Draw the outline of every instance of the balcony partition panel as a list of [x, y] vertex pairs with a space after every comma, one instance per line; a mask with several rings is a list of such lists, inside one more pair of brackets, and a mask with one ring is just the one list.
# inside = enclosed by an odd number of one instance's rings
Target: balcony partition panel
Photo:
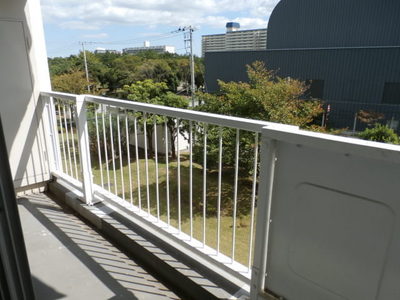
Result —
[[260, 181], [259, 197], [263, 200], [258, 205], [257, 241], [252, 278], [252, 299], [264, 298], [271, 294], [284, 299], [399, 299], [400, 289], [398, 283], [400, 277], [399, 240], [400, 224], [399, 220], [400, 210], [397, 179], [400, 175], [400, 151], [399, 146], [298, 130], [297, 131], [268, 128], [263, 128], [261, 152], [266, 158], [261, 166], [261, 177], [267, 181]]

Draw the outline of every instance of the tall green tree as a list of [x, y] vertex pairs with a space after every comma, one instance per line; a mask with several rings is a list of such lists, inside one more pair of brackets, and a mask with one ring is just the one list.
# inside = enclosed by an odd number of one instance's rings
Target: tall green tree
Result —
[[279, 123], [290, 124], [305, 127], [313, 121], [315, 117], [322, 113], [322, 106], [320, 101], [316, 100], [306, 100], [302, 99], [308, 87], [304, 82], [294, 79], [277, 77], [274, 71], [267, 70], [264, 63], [257, 61], [252, 64], [247, 66], [248, 83], [238, 82], [227, 82], [219, 81], [220, 93], [216, 95], [199, 93], [199, 98], [203, 104], [197, 108], [200, 110], [247, 118], [257, 119]]
[[[203, 111], [241, 117], [294, 125], [302, 127], [307, 127], [318, 115], [322, 113], [322, 106], [320, 101], [316, 100], [304, 100], [303, 96], [308, 87], [304, 82], [298, 80], [278, 77], [274, 71], [268, 70], [262, 62], [255, 62], [247, 67], [249, 83], [239, 82], [227, 82], [219, 81], [220, 93], [215, 95], [203, 93], [199, 93], [198, 96], [202, 104], [196, 109]], [[241, 167], [249, 172], [251, 170], [253, 162], [252, 152], [254, 148], [254, 134], [247, 132], [241, 132], [240, 141], [240, 161]], [[223, 134], [225, 143], [224, 152], [224, 163], [229, 166], [233, 166], [235, 157], [235, 138], [236, 134], [234, 130], [225, 129]], [[208, 150], [210, 154], [208, 157], [210, 167], [214, 166], [217, 161], [218, 128], [212, 127], [208, 129]], [[201, 145], [195, 146], [195, 155], [200, 161], [202, 150]]]
[[52, 78], [52, 84], [53, 90], [57, 91], [70, 93], [79, 94], [87, 93], [87, 86], [88, 84], [84, 72], [80, 71], [73, 71], [75, 72], [60, 74], [62, 75], [54, 75]]
[[[180, 108], [187, 108], [189, 103], [186, 98], [175, 94], [169, 91], [167, 84], [164, 82], [155, 82], [151, 79], [147, 79], [143, 81], [139, 81], [133, 84], [124, 86], [124, 89], [127, 94], [127, 99], [134, 101]], [[177, 125], [175, 119], [165, 118], [158, 116], [153, 116], [149, 115], [145, 116], [141, 113], [138, 113], [137, 116], [141, 125], [144, 126], [144, 117], [151, 121], [147, 125], [147, 136], [150, 152], [153, 152], [153, 132], [152, 127], [154, 123], [150, 120], [156, 120], [156, 124], [161, 125], [167, 124], [169, 134], [172, 158], [176, 158], [176, 153], [175, 144], [177, 137]]]

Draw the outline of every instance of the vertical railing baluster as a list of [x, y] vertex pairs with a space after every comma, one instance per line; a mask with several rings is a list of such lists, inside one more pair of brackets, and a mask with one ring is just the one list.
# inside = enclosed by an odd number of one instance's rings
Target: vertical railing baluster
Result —
[[180, 145], [179, 140], [180, 128], [179, 130], [180, 124], [180, 120], [176, 118], [176, 138], [177, 164], [177, 189], [178, 195], [177, 193], [178, 201], [178, 228], [180, 233], [181, 231], [181, 183], [181, 178], [180, 173], [181, 169], [180, 162]]
[[204, 124], [203, 147], [204, 145], [203, 152], [203, 246], [205, 246], [206, 242], [206, 219], [207, 199], [207, 128], [207, 124]]
[[135, 148], [136, 164], [137, 184], [138, 205], [140, 210], [142, 209], [141, 200], [141, 191], [140, 172], [139, 152], [138, 147], [138, 138], [137, 119], [136, 112], [134, 112], [134, 123], [135, 143]]
[[61, 109], [59, 100], [57, 101], [58, 111], [59, 119], [58, 117], [61, 134], [62, 142], [61, 144], [62, 146], [62, 151], [64, 159], [64, 171], [67, 175], [68, 173], [68, 169], [66, 153], [65, 147], [64, 132], [63, 126], [62, 123]]
[[238, 178], [239, 158], [239, 141], [240, 143], [239, 136], [240, 132], [238, 128], [236, 131], [236, 143], [235, 164], [235, 168], [234, 189], [234, 197], [233, 202], [234, 200], [233, 215], [233, 222], [232, 243], [232, 261], [236, 260], [235, 259], [235, 251], [236, 233], [237, 203], [237, 198], [238, 182]]
[[102, 118], [103, 136], [103, 141], [105, 156], [105, 162], [107, 175], [107, 179], [108, 191], [111, 192], [111, 187], [110, 183], [111, 183], [110, 179], [109, 164], [108, 156], [107, 143], [107, 139], [105, 121], [106, 123], [105, 116], [105, 106], [102, 106]]
[[58, 124], [57, 117], [56, 108], [53, 97], [45, 97], [41, 96], [41, 99], [44, 101], [47, 113], [48, 113], [48, 124], [50, 131], [51, 143], [51, 147], [53, 150], [53, 155], [49, 154], [49, 161], [50, 171], [54, 170], [63, 172], [62, 159], [61, 155], [58, 128]]
[[269, 237], [269, 231], [271, 216], [272, 193], [274, 184], [274, 177], [277, 154], [277, 141], [268, 138], [268, 128], [264, 127], [261, 134], [260, 161], [260, 169], [258, 191], [259, 200], [257, 204], [256, 230], [256, 234], [254, 246], [254, 253], [253, 266], [251, 271], [250, 298], [253, 299], [258, 299], [259, 295], [265, 291], [266, 269], [268, 261]]
[[126, 110], [125, 111], [125, 125], [126, 135], [127, 153], [128, 172], [129, 176], [129, 186], [130, 202], [132, 206], [133, 204], [133, 192], [132, 175], [131, 168], [130, 149], [130, 140], [129, 133], [128, 114]]
[[254, 229], [255, 204], [256, 193], [257, 183], [257, 177], [258, 155], [258, 133], [255, 133], [254, 157], [253, 172], [253, 180], [252, 191], [251, 206], [251, 210], [250, 231], [249, 245], [248, 264], [248, 270], [250, 271], [251, 266], [252, 252], [253, 239]]
[[190, 224], [190, 237], [192, 240], [193, 236], [193, 152], [193, 125], [191, 120], [189, 123], [189, 204]]
[[[225, 156], [223, 152], [231, 129], [225, 129], [220, 121], [209, 121], [213, 124], [201, 123], [207, 121], [203, 114], [196, 117], [196, 113], [186, 113], [180, 110], [176, 114], [160, 108], [158, 116], [156, 108], [144, 106], [142, 111], [139, 104], [126, 105], [122, 102], [113, 104], [111, 109], [105, 110], [103, 105], [96, 103], [96, 97], [84, 96], [76, 96], [77, 105], [72, 105], [71, 97], [67, 96], [60, 102], [55, 102], [53, 121], [54, 127], [60, 126], [60, 134], [56, 128], [56, 136], [63, 141], [57, 145], [58, 156], [58, 167], [56, 161], [48, 161], [54, 171], [65, 169], [65, 173], [79, 180], [81, 176], [88, 205], [92, 203], [93, 191], [93, 180], [91, 173], [91, 161], [89, 144], [88, 125], [86, 111], [86, 100], [97, 104], [101, 110], [102, 125], [99, 108], [94, 110], [97, 149], [99, 162], [101, 185], [104, 189], [107, 180], [108, 190], [113, 192], [119, 197], [118, 190], [122, 190], [122, 198], [135, 206], [136, 186], [139, 210], [142, 211], [141, 186], [145, 175], [147, 208], [143, 215], [157, 214], [157, 221], [164, 220], [165, 207], [168, 226], [172, 223], [176, 226], [180, 233], [188, 227], [190, 231], [190, 239], [198, 238], [205, 249], [208, 242], [214, 244], [215, 234], [210, 235], [210, 228], [216, 224], [216, 254], [219, 255], [226, 252], [227, 247], [231, 246], [231, 255], [227, 254], [234, 263], [236, 259], [244, 257], [240, 262], [247, 266], [247, 272], [254, 272], [251, 267], [259, 264], [260, 257], [265, 260], [264, 255], [260, 255], [261, 249], [265, 250], [265, 245], [259, 245], [260, 233], [259, 217], [264, 215], [258, 212], [266, 205], [261, 203], [261, 196], [257, 194], [257, 188], [265, 194], [271, 195], [272, 178], [262, 178], [265, 174], [273, 172], [275, 150], [267, 149], [268, 163], [273, 166], [267, 171], [262, 171], [258, 164], [263, 162], [266, 155], [260, 155], [261, 151], [266, 151], [265, 141], [276, 147], [275, 141], [271, 141], [254, 131], [254, 147], [251, 151], [253, 156], [251, 197], [249, 194], [250, 213], [245, 217], [250, 219], [248, 244], [242, 246], [241, 229], [237, 226], [240, 222], [241, 203], [243, 194], [240, 189], [242, 185], [239, 175], [239, 170], [241, 166], [240, 156], [244, 153], [241, 145], [244, 135], [243, 130], [257, 130], [257, 123], [251, 125], [238, 119], [230, 119], [228, 125], [232, 128], [232, 139], [235, 139], [235, 148], [233, 172], [234, 184], [229, 184], [232, 195], [231, 205], [232, 209], [232, 229], [232, 240], [224, 224], [225, 196], [226, 188], [225, 177], [231, 178], [226, 173], [224, 164]], [[195, 180], [197, 145], [202, 161], [202, 194], [196, 195], [197, 189]], [[164, 178], [162, 165], [160, 170], [158, 151], [162, 152], [163, 144], [157, 144], [163, 135], [165, 139], [166, 198], [159, 185], [163, 183]], [[215, 147], [218, 135], [218, 161], [210, 162], [217, 149], [212, 154], [208, 153], [210, 143], [215, 138]], [[135, 178], [135, 172], [131, 164], [131, 150], [133, 151], [133, 138], [135, 142], [136, 168], [137, 184]], [[171, 163], [173, 176], [170, 183], [170, 160], [169, 151], [174, 148], [173, 158]], [[210, 215], [210, 210], [216, 203], [216, 219]], [[134, 112], [133, 120], [126, 109], [140, 109]], [[212, 196], [212, 186], [217, 190], [216, 198]], [[197, 225], [202, 226], [202, 237], [198, 233]], [[119, 155], [120, 176], [117, 174], [118, 160], [117, 155]], [[268, 188], [260, 188], [260, 184], [268, 182]], [[185, 165], [189, 167], [189, 178], [186, 177]], [[210, 181], [216, 172], [215, 177], [217, 186]], [[189, 207], [189, 220], [184, 219], [187, 215], [187, 203]], [[155, 173], [155, 179], [151, 173], [153, 161]], [[52, 147], [55, 148], [56, 140], [52, 137]], [[181, 133], [187, 142], [182, 145]], [[130, 126], [134, 128], [134, 139], [130, 130]], [[144, 162], [139, 160], [141, 155], [146, 157]], [[129, 175], [129, 194], [126, 182]], [[196, 208], [202, 205], [201, 211], [195, 212]], [[100, 99], [101, 103], [111, 103], [106, 100]], [[110, 131], [109, 136], [105, 129], [108, 125]], [[128, 165], [125, 173], [124, 158]], [[79, 132], [79, 145], [75, 143]], [[183, 149], [189, 149], [188, 157]], [[112, 180], [114, 180], [114, 189], [111, 188]], [[103, 159], [106, 163], [106, 168], [103, 168]], [[111, 180], [111, 167], [114, 173]], [[149, 185], [155, 183], [155, 189]], [[197, 212], [203, 215], [197, 218]], [[118, 140], [113, 140], [116, 133]], [[164, 134], [162, 130], [160, 126], [164, 126]], [[108, 163], [112, 159], [112, 167]], [[196, 199], [202, 197], [197, 204]], [[229, 241], [225, 240], [228, 233]], [[126, 150], [123, 144], [126, 140]], [[264, 228], [261, 232], [269, 231]], [[46, 136], [46, 143], [50, 141]], [[268, 241], [268, 237], [261, 238]], [[132, 139], [132, 148], [129, 146]], [[170, 199], [170, 186], [172, 194]], [[161, 114], [167, 114], [163, 118]], [[141, 139], [143, 133], [143, 145]], [[103, 137], [101, 132], [103, 128]]]
[[123, 154], [122, 153], [121, 140], [120, 121], [120, 114], [118, 109], [117, 111], [117, 129], [118, 139], [119, 157], [120, 167], [121, 183], [122, 197], [125, 201], [125, 186], [123, 170], [123, 163], [122, 158]]
[[115, 195], [118, 195], [117, 182], [116, 172], [115, 159], [114, 141], [113, 134], [112, 117], [112, 113], [110, 110], [109, 114], [109, 118], [110, 134], [111, 149], [112, 155], [113, 176], [114, 178], [114, 191]]
[[147, 115], [145, 112], [143, 117], [144, 121], [144, 126], [143, 124], [144, 132], [144, 141], [145, 161], [145, 166], [146, 186], [146, 191], [147, 207], [147, 211], [150, 216], [151, 211], [150, 208], [150, 198], [149, 179], [149, 173], [148, 156], [148, 152], [147, 133]]
[[71, 109], [71, 104], [69, 104], [68, 107], [68, 109], [70, 117], [70, 126], [72, 143], [73, 159], [74, 161], [75, 177], [78, 181], [79, 180], [78, 173], [77, 162], [76, 157], [76, 153], [75, 140], [74, 136], [72, 122], [73, 124], [73, 115]]
[[169, 137], [168, 132], [168, 120], [169, 119], [165, 118], [164, 130], [166, 131], [164, 132], [165, 138], [165, 149], [166, 169], [166, 190], [167, 210], [167, 221], [168, 227], [170, 224], [170, 206], [169, 187], [169, 145], [168, 141]]
[[222, 184], [222, 127], [219, 127], [219, 143], [218, 174], [218, 188], [217, 209], [217, 254], [221, 253], [220, 252], [220, 243], [221, 223], [221, 204]]
[[93, 201], [93, 181], [91, 165], [91, 158], [90, 153], [88, 125], [87, 122], [86, 109], [85, 96], [81, 95], [76, 97], [75, 113], [77, 117], [77, 126], [79, 146], [79, 155], [81, 167], [82, 175], [83, 192], [85, 199], [86, 205], [92, 205]]
[[64, 124], [66, 132], [67, 145], [68, 161], [70, 173], [70, 176], [73, 177], [72, 164], [71, 154], [70, 151], [69, 134], [67, 122], [66, 117], [66, 113], [65, 104], [63, 104], [64, 123]]
[[98, 120], [98, 115], [97, 108], [95, 108], [95, 123], [96, 131], [97, 147], [98, 157], [100, 173], [101, 181], [101, 187], [104, 188], [104, 181], [102, 163], [102, 159], [100, 143], [99, 131]]
[[153, 123], [154, 131], [154, 145], [155, 165], [155, 169], [156, 189], [156, 196], [157, 212], [157, 216], [158, 222], [160, 219], [160, 208], [159, 189], [159, 177], [158, 158], [158, 147], [157, 128], [157, 117], [158, 116], [154, 115], [154, 125]]

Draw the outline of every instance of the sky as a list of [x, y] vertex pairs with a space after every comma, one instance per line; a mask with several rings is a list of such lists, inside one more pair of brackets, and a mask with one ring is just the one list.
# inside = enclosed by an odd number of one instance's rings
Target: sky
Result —
[[270, 14], [279, 0], [185, 0], [46, 0], [41, 0], [47, 50], [48, 57], [67, 56], [78, 53], [82, 48], [80, 42], [85, 42], [85, 48], [92, 51], [98, 48], [121, 50], [130, 47], [143, 46], [144, 41], [150, 41], [150, 45], [166, 45], [175, 46], [177, 54], [185, 54], [184, 39], [182, 32], [174, 33], [179, 27], [192, 26], [196, 29], [193, 34], [194, 55], [201, 56], [201, 35], [225, 33], [226, 22], [239, 22], [242, 29], [266, 28]]

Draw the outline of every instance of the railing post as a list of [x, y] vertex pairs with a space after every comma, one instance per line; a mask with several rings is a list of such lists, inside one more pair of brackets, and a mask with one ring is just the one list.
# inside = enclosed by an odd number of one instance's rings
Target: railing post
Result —
[[[49, 151], [47, 151], [47, 155], [49, 163], [50, 172], [57, 171], [63, 171], [61, 160], [61, 154], [59, 150], [59, 144], [57, 122], [55, 108], [53, 98], [45, 96], [40, 96], [43, 106], [44, 106], [43, 123], [45, 129], [48, 128], [50, 132], [47, 136], [46, 141], [47, 145], [48, 145], [47, 149], [52, 149], [52, 153]], [[47, 117], [45, 116], [47, 112]]]
[[86, 203], [87, 205], [92, 205], [93, 195], [93, 187], [92, 176], [91, 163], [89, 141], [88, 127], [87, 123], [85, 95], [78, 95], [76, 98], [76, 116], [78, 135], [79, 147], [80, 161], [82, 173], [83, 191]]
[[253, 262], [251, 279], [250, 294], [252, 300], [260, 298], [260, 295], [264, 293], [266, 273], [267, 256], [269, 236], [270, 216], [273, 187], [275, 165], [276, 161], [276, 140], [273, 140], [267, 137], [265, 133], [268, 127], [264, 127], [261, 134], [260, 167], [257, 213], [257, 219], [255, 241], [254, 258]]

